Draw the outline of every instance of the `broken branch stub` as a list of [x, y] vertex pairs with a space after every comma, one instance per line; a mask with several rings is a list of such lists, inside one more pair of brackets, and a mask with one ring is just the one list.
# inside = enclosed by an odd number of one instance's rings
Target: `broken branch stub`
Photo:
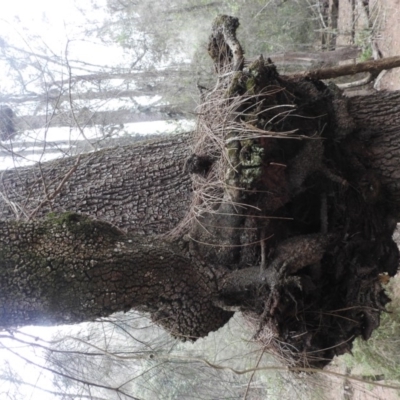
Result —
[[240, 44], [236, 37], [236, 31], [239, 26], [239, 22], [238, 18], [225, 15], [220, 15], [214, 21], [212, 27], [212, 32], [209, 39], [208, 52], [214, 63], [215, 69], [217, 73], [221, 73], [242, 70], [244, 63], [244, 53]]

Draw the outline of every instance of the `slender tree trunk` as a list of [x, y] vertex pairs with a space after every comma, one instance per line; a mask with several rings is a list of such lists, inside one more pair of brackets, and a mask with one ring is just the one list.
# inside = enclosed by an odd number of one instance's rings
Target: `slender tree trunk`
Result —
[[[179, 69], [177, 66], [176, 68], [168, 69], [161, 71], [130, 72], [122, 72], [118, 73], [114, 72], [105, 72], [92, 74], [88, 74], [76, 75], [70, 78], [70, 83], [92, 81], [100, 81], [116, 79], [120, 79], [128, 81], [152, 82], [156, 79], [163, 78], [164, 80], [171, 79], [181, 76], [189, 77], [192, 76], [192, 71], [185, 69]], [[57, 86], [61, 86], [67, 84], [68, 80], [63, 81], [54, 81], [53, 84]]]
[[[72, 93], [72, 99], [85, 100], [142, 96], [152, 96], [163, 92], [174, 82], [176, 86], [179, 79], [192, 77], [193, 72], [182, 68], [177, 70], [152, 71], [129, 73], [104, 73], [81, 75], [74, 76], [64, 81], [56, 81], [49, 83], [49, 88], [55, 89], [55, 93], [51, 92], [42, 94], [26, 94], [20, 95], [0, 94], [0, 103], [9, 103], [20, 104], [34, 102], [40, 102], [44, 103], [56, 100], [59, 104], [70, 100], [68, 92], [70, 83], [74, 89], [75, 82], [94, 82], [98, 83], [115, 79], [122, 80], [126, 82], [135, 82], [135, 89], [118, 89], [99, 91], [80, 92]], [[55, 88], [62, 88], [64, 94], [60, 95], [61, 91]]]
[[177, 14], [195, 12], [202, 9], [207, 8], [215, 7], [221, 5], [222, 5], [222, 1], [213, 1], [215, 2], [211, 2], [204, 4], [195, 5], [184, 7], [175, 7], [170, 9], [166, 11], [166, 14]]
[[337, 50], [321, 52], [289, 52], [273, 54], [268, 54], [268, 57], [276, 64], [282, 64], [286, 66], [293, 64], [302, 64], [311, 65], [314, 63], [326, 65], [335, 65], [342, 61], [352, 59], [356, 59], [360, 53], [360, 51], [357, 47], [353, 46], [344, 47]]
[[35, 102], [39, 102], [45, 105], [47, 103], [57, 102], [57, 104], [61, 104], [64, 102], [68, 102], [72, 99], [73, 101], [78, 100], [108, 99], [141, 96], [153, 96], [161, 92], [157, 88], [149, 85], [146, 89], [132, 90], [117, 89], [100, 91], [91, 91], [79, 93], [73, 93], [70, 98], [69, 93], [62, 94], [56, 93], [47, 93], [36, 95], [30, 95], [30, 94], [18, 96], [6, 95], [0, 96], [0, 103], [12, 103], [19, 104]]
[[362, 72], [368, 72], [373, 74], [377, 74], [385, 69], [389, 69], [396, 68], [400, 67], [400, 57], [398, 56], [381, 59], [377, 60], [362, 62], [362, 63], [339, 66], [328, 68], [324, 68], [316, 70], [308, 71], [294, 75], [297, 79], [306, 78], [317, 80], [326, 79], [330, 79], [342, 76], [351, 75]]

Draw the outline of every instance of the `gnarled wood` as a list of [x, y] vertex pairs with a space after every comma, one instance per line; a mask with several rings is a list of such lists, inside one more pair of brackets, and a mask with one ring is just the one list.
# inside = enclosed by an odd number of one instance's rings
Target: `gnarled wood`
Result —
[[82, 215], [69, 213], [34, 222], [0, 222], [0, 327], [7, 328], [25, 325], [41, 325], [70, 324], [93, 320], [133, 308], [151, 313], [152, 319], [163, 326], [171, 333], [182, 338], [195, 339], [223, 326], [232, 314], [215, 307], [213, 301], [218, 291], [218, 281], [216, 271], [194, 259], [188, 257], [177, 244], [167, 243], [156, 237], [128, 235], [107, 223], [94, 220]]

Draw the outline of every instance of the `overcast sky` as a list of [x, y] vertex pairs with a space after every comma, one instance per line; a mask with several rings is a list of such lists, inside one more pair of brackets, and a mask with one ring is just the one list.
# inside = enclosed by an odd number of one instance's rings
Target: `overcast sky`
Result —
[[[101, 6], [97, 9], [93, 9], [89, 0], [82, 1], [70, 0], [59, 1], [53, 0], [12, 0], [2, 10], [0, 21], [0, 37], [5, 37], [12, 45], [28, 48], [35, 48], [34, 40], [38, 40], [50, 48], [56, 54], [65, 57], [66, 46], [68, 42], [68, 58], [78, 59], [92, 64], [101, 65], [113, 63], [114, 65], [123, 61], [124, 57], [123, 49], [119, 46], [106, 46], [94, 38], [86, 39], [83, 34], [84, 29], [90, 27], [89, 21], [101, 21], [105, 18], [106, 0], [96, 0], [96, 4]], [[38, 156], [30, 156], [26, 159], [18, 157], [0, 157], [0, 170], [26, 165], [39, 160], [45, 161], [58, 156], [53, 153], [43, 155], [41, 149], [44, 140], [50, 141], [57, 140], [76, 140], [80, 134], [78, 130], [74, 131], [67, 128], [52, 128], [47, 131], [41, 130], [26, 132], [26, 140], [30, 142], [36, 141], [38, 150]], [[173, 131], [176, 127], [174, 124], [163, 121], [157, 121], [148, 123], [126, 124], [124, 129], [129, 132], [142, 134]], [[0, 74], [1, 86], [12, 89], [13, 83], [8, 81], [7, 76], [2, 76], [0, 67]], [[118, 105], [113, 104], [118, 100], [112, 101], [108, 100], [102, 104], [102, 109], [118, 109]], [[137, 103], [148, 104], [157, 100], [157, 97], [151, 98], [136, 99]], [[86, 138], [96, 137], [96, 129], [85, 129]], [[22, 149], [12, 148], [16, 153]], [[191, 124], [188, 129], [192, 128]]]
[[[57, 54], [64, 54], [66, 47], [66, 43], [69, 43], [68, 49], [70, 57], [78, 57], [83, 60], [95, 64], [105, 64], [105, 62], [118, 62], [122, 59], [123, 51], [119, 46], [104, 46], [94, 39], [87, 41], [82, 37], [82, 31], [89, 26], [87, 20], [98, 21], [104, 20], [105, 0], [96, 0], [96, 4], [100, 4], [100, 8], [92, 9], [89, 1], [62, 0], [64, 1], [46, 0], [31, 1], [27, 0], [13, 0], [8, 2], [7, 6], [2, 8], [0, 30], [0, 34], [13, 39], [14, 43], [29, 45], [30, 38], [34, 35], [41, 37], [44, 43], [52, 49]], [[90, 12], [84, 12], [90, 8]]]

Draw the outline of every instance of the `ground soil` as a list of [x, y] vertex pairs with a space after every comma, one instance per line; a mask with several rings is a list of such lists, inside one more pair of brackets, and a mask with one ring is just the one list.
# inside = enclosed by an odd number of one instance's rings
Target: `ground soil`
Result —
[[[400, 0], [370, 0], [370, 9], [374, 11], [371, 39], [375, 42], [383, 57], [400, 56]], [[370, 383], [363, 383], [334, 378], [329, 378], [329, 385], [330, 389], [326, 391], [326, 399], [359, 400], [396, 400], [400, 399], [400, 390], [396, 390], [375, 386]], [[351, 44], [351, 0], [339, 0], [339, 18], [338, 29], [340, 34], [338, 38], [338, 46]], [[375, 87], [376, 90], [400, 90], [400, 67], [386, 72], [382, 75]], [[357, 9], [357, 3], [362, 3], [356, 0], [356, 17], [357, 25], [356, 29], [362, 30], [366, 28], [367, 21], [363, 10]], [[346, 367], [338, 360], [328, 369], [342, 373], [348, 373], [357, 376], [357, 368], [346, 372]], [[400, 273], [395, 278], [395, 296], [400, 297]], [[400, 382], [378, 382], [384, 383], [400, 385]], [[398, 233], [399, 239], [396, 243], [400, 243], [400, 233]]]

